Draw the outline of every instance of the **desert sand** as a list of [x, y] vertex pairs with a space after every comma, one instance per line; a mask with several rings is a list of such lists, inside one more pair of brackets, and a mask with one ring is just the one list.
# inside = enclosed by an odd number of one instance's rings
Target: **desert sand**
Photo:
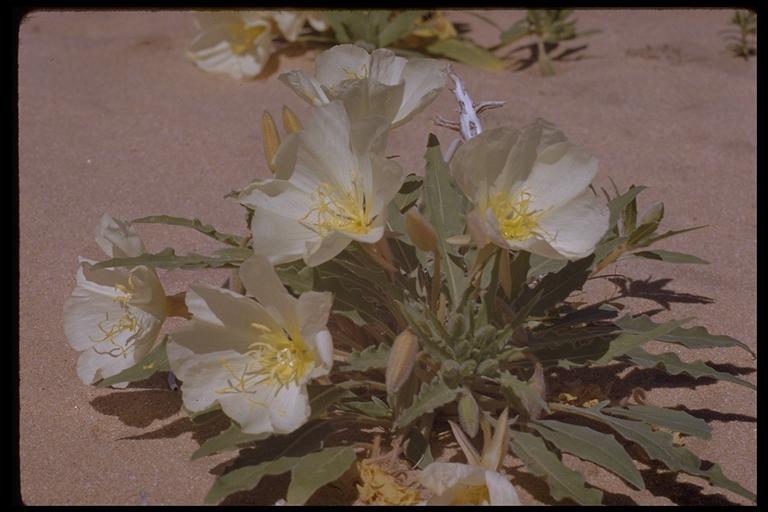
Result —
[[[77, 257], [102, 258], [92, 234], [103, 212], [126, 220], [156, 213], [197, 217], [226, 231], [243, 232], [243, 209], [222, 195], [268, 173], [261, 149], [260, 115], [267, 108], [276, 116], [284, 103], [306, 120], [310, 109], [271, 74], [266, 80], [243, 82], [201, 71], [185, 59], [183, 50], [195, 31], [188, 12], [35, 12], [24, 20], [19, 34], [20, 262], [20, 447], [22, 500], [29, 505], [110, 504], [200, 504], [229, 453], [190, 462], [190, 454], [221, 425], [194, 426], [180, 410], [181, 400], [160, 378], [126, 390], [100, 389], [82, 384], [74, 371], [78, 354], [67, 345], [62, 328], [62, 305], [74, 287]], [[618, 264], [613, 270], [646, 283], [646, 288], [673, 300], [658, 319], [694, 317], [711, 332], [731, 335], [756, 347], [756, 57], [747, 62], [729, 55], [718, 32], [726, 26], [731, 10], [577, 11], [580, 29], [601, 29], [600, 34], [561, 45], [578, 50], [556, 63], [557, 76], [541, 77], [536, 65], [517, 71], [489, 72], [455, 64], [476, 100], [507, 100], [506, 107], [483, 114], [485, 126], [522, 125], [540, 116], [556, 124], [575, 142], [589, 149], [600, 161], [599, 185], [607, 185], [609, 176], [623, 189], [634, 183], [650, 187], [640, 197], [641, 210], [664, 200], [668, 230], [704, 224], [710, 227], [667, 240], [658, 247], [697, 254], [710, 265], [679, 265], [637, 260]], [[644, 387], [652, 404], [667, 406], [683, 405], [714, 428], [711, 441], [687, 438], [688, 446], [703, 459], [719, 462], [727, 476], [756, 491], [756, 393], [738, 385], [665, 377], [656, 371], [634, 373], [624, 387]], [[588, 482], [606, 492], [606, 503], [650, 505], [713, 505], [748, 504], [745, 499], [695, 478], [642, 469], [649, 489], [640, 493], [597, 466], [582, 463]], [[391, 134], [389, 148], [395, 148], [403, 167], [420, 172], [428, 132], [434, 132], [446, 146], [456, 134], [432, 124], [433, 115], [453, 116], [456, 105], [447, 90], [415, 120]], [[137, 228], [149, 250], [206, 251], [213, 247], [207, 238], [180, 228], [144, 225]], [[686, 359], [703, 359], [740, 368], [743, 378], [755, 383], [756, 362], [742, 350], [689, 351], [668, 346]], [[551, 503], [543, 485], [510, 460], [510, 475], [525, 504]], [[221, 284], [225, 273], [174, 271], [161, 274], [167, 292], [176, 293], [195, 280]], [[451, 12], [450, 19], [470, 23], [472, 39], [485, 44], [496, 42], [497, 30], [464, 12]], [[268, 479], [254, 491], [239, 494], [226, 503], [272, 503], [281, 496]], [[279, 59], [279, 70], [313, 69], [312, 52]], [[521, 11], [496, 11], [491, 16], [505, 27], [522, 16]], [[659, 307], [658, 303], [637, 297], [629, 302], [636, 313]], [[340, 494], [324, 488], [313, 502], [344, 501]], [[592, 291], [610, 295], [612, 286]]]

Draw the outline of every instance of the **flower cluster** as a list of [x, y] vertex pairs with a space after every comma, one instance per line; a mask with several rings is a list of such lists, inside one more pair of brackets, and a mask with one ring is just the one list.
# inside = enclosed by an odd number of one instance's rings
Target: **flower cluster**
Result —
[[[597, 400], [577, 406], [550, 400], [544, 369], [549, 361], [566, 368], [619, 360], [647, 368], [657, 361], [639, 346], [652, 339], [689, 345], [746, 347], [736, 340], [682, 327], [683, 321], [657, 325], [647, 317], [618, 316], [618, 306], [583, 307], [565, 300], [590, 277], [630, 250], [638, 257], [691, 256], [647, 249], [650, 244], [678, 232], [654, 235], [664, 211], [654, 208], [638, 219], [634, 189], [605, 203], [592, 188], [598, 161], [549, 122], [539, 119], [519, 129], [508, 125], [483, 131], [477, 114], [501, 102], [473, 102], [460, 78], [440, 61], [418, 58], [407, 60], [386, 49], [367, 50], [345, 43], [318, 54], [314, 76], [292, 70], [279, 78], [314, 108], [306, 126], [285, 106], [282, 115], [287, 135], [281, 142], [270, 114], [263, 114], [265, 157], [273, 174], [230, 194], [246, 210], [246, 236], [223, 233], [197, 220], [155, 215], [134, 220], [193, 228], [225, 245], [211, 255], [178, 255], [171, 249], [149, 254], [131, 224], [103, 215], [95, 237], [108, 259], [102, 262], [80, 259], [75, 289], [64, 307], [64, 329], [68, 342], [81, 353], [76, 371], [84, 383], [123, 387], [161, 370], [180, 378], [184, 408], [192, 417], [227, 416], [231, 426], [201, 446], [195, 456], [255, 443], [258, 465], [246, 462], [218, 478], [206, 500], [214, 502], [235, 491], [255, 487], [263, 475], [292, 471], [285, 504], [303, 504], [318, 487], [341, 477], [357, 458], [353, 445], [370, 450], [370, 457], [358, 463], [360, 500], [371, 504], [520, 505], [518, 494], [503, 471], [505, 455], [511, 450], [538, 475], [544, 473], [553, 496], [598, 505], [603, 495], [559, 461], [562, 450], [604, 466], [639, 488], [643, 481], [629, 456], [612, 436], [560, 420], [577, 415], [601, 423], [640, 445], [665, 446], [663, 462], [751, 497], [716, 468], [701, 470], [697, 458], [650, 426], [671, 419], [680, 432], [708, 435], [708, 430], [685, 413]], [[199, 65], [234, 74], [257, 73], [270, 49], [270, 31], [279, 29], [289, 41], [312, 16], [275, 12], [200, 15], [205, 31], [194, 44]], [[445, 159], [434, 134], [428, 138], [425, 175], [408, 174], [388, 146], [388, 133], [423, 111], [444, 88], [450, 75], [460, 107], [460, 122], [443, 122], [462, 133]], [[155, 268], [230, 268], [232, 273], [223, 287], [197, 281], [181, 294], [166, 295]], [[467, 464], [434, 459], [430, 444], [447, 424], [466, 458]], [[703, 364], [689, 366], [668, 354], [658, 360], [697, 376], [711, 376], [751, 385]], [[350, 424], [374, 427], [375, 442], [338, 441]], [[185, 318], [181, 326], [160, 338], [162, 325], [169, 315]], [[479, 454], [471, 441], [482, 430], [484, 448]], [[400, 454], [409, 460], [408, 477], [397, 467]], [[389, 439], [392, 451], [379, 455], [381, 436]], [[428, 37], [442, 25], [420, 27]], [[600, 442], [597, 452], [580, 440]]]

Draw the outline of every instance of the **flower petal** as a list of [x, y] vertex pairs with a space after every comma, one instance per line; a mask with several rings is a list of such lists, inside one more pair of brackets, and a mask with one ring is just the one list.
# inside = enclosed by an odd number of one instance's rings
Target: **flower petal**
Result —
[[324, 86], [329, 88], [333, 87], [350, 78], [351, 75], [356, 75], [362, 78], [368, 74], [370, 63], [370, 56], [366, 50], [353, 44], [342, 44], [320, 53], [315, 60], [316, 66], [316, 71], [315, 75], [318, 81]]
[[303, 70], [292, 70], [282, 74], [277, 77], [303, 99], [315, 107], [330, 103], [329, 100], [318, 81], [313, 78], [308, 76]]
[[140, 238], [130, 226], [130, 224], [113, 218], [105, 213], [101, 218], [96, 233], [96, 242], [105, 253], [108, 256], [112, 258], [135, 257], [140, 255], [145, 252], [144, 245]]
[[594, 251], [596, 245], [608, 230], [609, 212], [608, 207], [594, 195], [591, 190], [587, 189], [576, 197], [544, 213], [539, 219], [539, 228], [542, 233], [540, 237], [565, 258], [570, 259], [576, 259], [588, 256]]
[[297, 310], [300, 302], [290, 294], [280, 280], [268, 259], [262, 256], [255, 255], [243, 262], [240, 268], [240, 276], [248, 294], [256, 298], [263, 307], [284, 327], [296, 333], [300, 332], [301, 327]]
[[402, 72], [402, 76], [405, 86], [402, 103], [393, 122], [393, 127], [402, 125], [429, 105], [439, 94], [445, 86], [447, 79], [447, 67], [440, 60], [415, 58], [407, 61]]
[[450, 167], [452, 176], [463, 192], [473, 203], [478, 204], [486, 200], [490, 185], [494, 183], [504, 167], [506, 160], [511, 148], [519, 138], [519, 131], [510, 127], [501, 127], [485, 131], [460, 145], [451, 160]]
[[485, 474], [486, 485], [489, 491], [490, 503], [491, 506], [516, 506], [521, 505], [518, 495], [515, 489], [505, 476], [495, 471], [487, 470]]
[[420, 483], [436, 495], [442, 495], [454, 487], [461, 484], [472, 486], [485, 484], [485, 470], [478, 466], [474, 466], [466, 464], [445, 462], [433, 462], [420, 472], [418, 478]]
[[544, 149], [539, 155], [528, 178], [522, 186], [531, 196], [530, 208], [534, 210], [542, 210], [574, 198], [587, 188], [598, 171], [598, 163], [596, 159], [580, 147], [566, 142], [560, 142], [552, 145]]

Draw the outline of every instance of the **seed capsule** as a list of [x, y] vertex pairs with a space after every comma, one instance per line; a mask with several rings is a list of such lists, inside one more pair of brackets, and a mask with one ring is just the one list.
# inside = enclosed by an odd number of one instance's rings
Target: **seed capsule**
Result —
[[389, 354], [385, 376], [385, 380], [387, 392], [391, 394], [397, 392], [409, 377], [411, 373], [416, 360], [416, 355], [418, 351], [418, 339], [411, 331], [405, 330], [397, 336], [394, 342]]
[[414, 206], [407, 211], [405, 215], [405, 230], [411, 240], [418, 249], [428, 252], [436, 252], [438, 249], [438, 238], [435, 229], [423, 215], [419, 212], [418, 208]]

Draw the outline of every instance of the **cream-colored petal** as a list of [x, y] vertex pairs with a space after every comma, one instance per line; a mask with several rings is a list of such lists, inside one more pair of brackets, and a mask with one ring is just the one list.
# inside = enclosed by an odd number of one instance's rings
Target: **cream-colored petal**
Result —
[[267, 258], [255, 255], [242, 263], [239, 273], [248, 294], [256, 298], [263, 307], [269, 311], [281, 325], [295, 332], [300, 331], [300, 320], [297, 313], [298, 301], [287, 291]]
[[404, 68], [409, 61], [405, 58], [399, 57], [392, 51], [384, 48], [380, 48], [373, 51], [370, 56], [370, 62], [369, 79], [387, 85], [396, 85], [401, 81]]
[[352, 44], [342, 44], [320, 53], [315, 60], [316, 66], [316, 71], [315, 75], [317, 79], [323, 86], [331, 88], [354, 76], [361, 78], [367, 76], [370, 69], [370, 56], [367, 51], [360, 47]]
[[303, 99], [315, 107], [327, 104], [330, 102], [320, 83], [313, 78], [308, 76], [303, 70], [292, 70], [282, 74], [277, 77]]
[[388, 206], [400, 189], [406, 177], [406, 172], [397, 161], [375, 154], [368, 154], [371, 162], [371, 185], [369, 190], [373, 191], [373, 196], [367, 195], [372, 198], [370, 209], [374, 215], [384, 215]]
[[491, 506], [516, 506], [521, 505], [518, 495], [515, 489], [505, 476], [495, 471], [487, 470], [485, 474], [486, 485], [488, 489]]
[[300, 259], [304, 253], [306, 244], [321, 238], [312, 227], [314, 219], [312, 211], [315, 201], [310, 194], [294, 185], [292, 181], [276, 180], [267, 180], [250, 187], [249, 191], [240, 195], [240, 203], [254, 210], [254, 214], [251, 225], [252, 235], [252, 246], [254, 253], [267, 256], [274, 265]]
[[437, 495], [442, 495], [454, 487], [460, 484], [465, 485], [483, 485], [485, 482], [485, 470], [478, 466], [474, 466], [466, 464], [445, 462], [432, 462], [422, 471], [418, 475], [419, 482], [433, 493]]
[[195, 412], [207, 409], [216, 403], [237, 379], [243, 357], [237, 352], [230, 350], [225, 350], [203, 354], [197, 354], [192, 358], [181, 362], [176, 356], [177, 352], [173, 350], [173, 342], [167, 344], [169, 361], [173, 371], [183, 382], [181, 389], [184, 406], [189, 410]]
[[333, 295], [329, 292], [323, 292], [309, 291], [301, 294], [296, 303], [296, 310], [301, 326], [301, 336], [306, 339], [308, 344], [313, 345], [315, 335], [321, 331], [326, 329], [333, 301]]
[[308, 376], [312, 379], [326, 375], [330, 372], [333, 364], [333, 348], [332, 337], [330, 333], [326, 328], [318, 332], [314, 337], [306, 338], [308, 344], [313, 346], [316, 353], [316, 365]]
[[248, 339], [255, 336], [256, 332], [252, 324], [255, 323], [264, 325], [270, 328], [279, 330], [279, 326], [265, 308], [249, 298], [229, 290], [201, 283], [197, 283], [190, 286], [186, 294], [186, 304], [193, 317], [201, 321], [217, 326], [224, 327], [239, 339]]
[[527, 180], [539, 155], [544, 149], [558, 142], [565, 142], [565, 136], [553, 125], [542, 119], [538, 119], [523, 128], [514, 144], [510, 148], [503, 168], [494, 182], [496, 191], [512, 191], [521, 183]]
[[218, 399], [224, 413], [229, 417], [237, 422], [243, 432], [248, 434], [257, 435], [262, 434], [264, 439], [275, 431], [271, 421], [268, 401], [264, 401], [260, 393], [230, 393], [220, 395]]
[[113, 218], [105, 213], [101, 218], [95, 234], [97, 243], [107, 256], [112, 258], [135, 257], [140, 255], [146, 251], [140, 238], [131, 227], [129, 223], [118, 220]]
[[314, 190], [322, 183], [327, 183], [334, 187], [339, 186], [345, 188], [351, 184], [352, 171], [356, 166], [356, 160], [350, 148], [350, 122], [343, 105], [339, 102], [332, 102], [316, 109], [308, 127], [299, 134], [300, 139], [298, 148], [296, 165], [291, 176], [291, 182], [303, 190]]
[[547, 242], [559, 253], [567, 259], [577, 259], [585, 257], [593, 252], [597, 243], [605, 234], [608, 228], [609, 212], [607, 206], [588, 189], [575, 198], [552, 209], [545, 212], [539, 219], [540, 238]]
[[306, 20], [306, 15], [300, 12], [282, 11], [275, 11], [272, 15], [280, 31], [287, 40], [292, 42], [297, 39]]
[[334, 257], [344, 250], [351, 240], [347, 235], [338, 232], [334, 232], [324, 238], [319, 238], [318, 240], [308, 241], [305, 249], [305, 253], [303, 257], [305, 263], [309, 266], [316, 266], [326, 262]]
[[487, 130], [460, 145], [450, 162], [450, 167], [452, 176], [462, 191], [473, 203], [477, 204], [487, 199], [489, 185], [493, 184], [501, 173], [511, 148], [519, 138], [519, 131], [510, 127], [500, 127], [493, 129]]
[[405, 84], [404, 94], [400, 108], [393, 122], [393, 127], [402, 125], [429, 105], [439, 94], [445, 86], [447, 79], [447, 67], [443, 62], [433, 59], [414, 58], [407, 61], [402, 72], [402, 79]]
[[391, 123], [396, 116], [401, 106], [406, 85], [402, 82], [392, 85], [387, 85], [371, 80], [357, 80], [345, 82], [344, 90], [336, 95], [343, 103], [350, 118], [354, 121], [362, 120], [372, 116], [380, 116], [385, 118]]
[[315, 30], [319, 32], [323, 32], [328, 30], [329, 26], [325, 19], [325, 17], [322, 13], [314, 12], [307, 12], [308, 21], [311, 27]]
[[309, 404], [308, 395], [305, 386], [298, 386], [293, 385], [284, 387], [279, 390], [271, 401], [269, 409], [271, 422], [276, 433], [290, 433], [297, 429], [306, 422], [311, 412]]
[[531, 210], [543, 210], [560, 203], [574, 198], [587, 188], [598, 171], [598, 164], [597, 160], [581, 148], [566, 142], [561, 142], [549, 146], [540, 153], [527, 180], [521, 185], [522, 189], [531, 195], [530, 206]]

